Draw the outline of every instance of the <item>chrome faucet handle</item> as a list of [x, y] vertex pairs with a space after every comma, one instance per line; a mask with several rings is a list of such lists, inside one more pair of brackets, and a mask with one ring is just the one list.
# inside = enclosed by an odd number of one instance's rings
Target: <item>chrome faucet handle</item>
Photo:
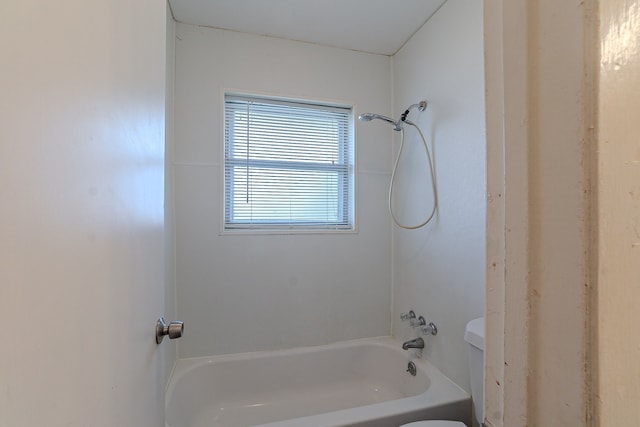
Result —
[[431, 321], [428, 325], [424, 323], [421, 327], [422, 333], [425, 335], [437, 335], [437, 329], [436, 325], [432, 322]]
[[408, 321], [413, 322], [412, 318], [413, 319], [416, 319], [415, 311], [411, 310], [407, 313], [401, 313], [400, 316], [401, 321]]
[[410, 320], [410, 325], [415, 328], [416, 327], [421, 327], [425, 325], [426, 325], [426, 321], [423, 316], [419, 316], [416, 320], [415, 318]]

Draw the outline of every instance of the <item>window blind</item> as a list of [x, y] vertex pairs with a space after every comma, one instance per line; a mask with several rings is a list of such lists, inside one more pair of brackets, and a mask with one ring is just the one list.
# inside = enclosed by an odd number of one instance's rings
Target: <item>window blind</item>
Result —
[[350, 108], [232, 95], [225, 95], [224, 191], [224, 228], [228, 230], [248, 228], [265, 229], [353, 229], [353, 151]]

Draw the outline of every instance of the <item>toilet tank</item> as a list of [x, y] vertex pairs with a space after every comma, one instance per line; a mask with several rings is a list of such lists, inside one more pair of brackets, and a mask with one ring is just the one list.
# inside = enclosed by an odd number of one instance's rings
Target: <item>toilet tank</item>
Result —
[[474, 407], [475, 415], [479, 425], [482, 425], [483, 415], [483, 394], [484, 372], [484, 339], [485, 333], [484, 316], [470, 321], [467, 325], [464, 338], [468, 345], [468, 358], [470, 375], [471, 393]]

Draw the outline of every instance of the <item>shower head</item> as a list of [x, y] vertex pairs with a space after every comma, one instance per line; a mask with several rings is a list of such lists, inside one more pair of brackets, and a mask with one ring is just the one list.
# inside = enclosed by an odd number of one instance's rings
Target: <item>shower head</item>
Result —
[[415, 124], [407, 120], [408, 115], [412, 109], [417, 108], [421, 112], [425, 110], [427, 106], [427, 102], [423, 100], [418, 103], [410, 105], [401, 116], [401, 118], [397, 121], [393, 119], [383, 115], [372, 113], [364, 113], [359, 115], [359, 120], [366, 122], [376, 119], [382, 120], [392, 124], [395, 131], [401, 131], [403, 128], [403, 123], [407, 123], [415, 126]]
[[398, 121], [392, 119], [386, 116], [373, 113], [363, 113], [358, 116], [360, 121], [367, 122], [372, 120], [377, 119], [385, 121], [394, 125], [394, 130], [398, 131], [402, 130], [402, 124]]

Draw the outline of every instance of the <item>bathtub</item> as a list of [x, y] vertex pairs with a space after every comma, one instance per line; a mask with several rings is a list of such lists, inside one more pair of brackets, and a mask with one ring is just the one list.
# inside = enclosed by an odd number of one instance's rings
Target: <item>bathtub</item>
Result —
[[[283, 350], [178, 360], [171, 375], [166, 398], [166, 427], [301, 427], [305, 426], [342, 427], [352, 426], [389, 427], [423, 419], [445, 419], [463, 421], [470, 427], [471, 411], [470, 396], [420, 356], [420, 350], [403, 351], [400, 343], [390, 337], [342, 342], [328, 345]], [[407, 370], [409, 360], [416, 364], [416, 376], [412, 376]]]

